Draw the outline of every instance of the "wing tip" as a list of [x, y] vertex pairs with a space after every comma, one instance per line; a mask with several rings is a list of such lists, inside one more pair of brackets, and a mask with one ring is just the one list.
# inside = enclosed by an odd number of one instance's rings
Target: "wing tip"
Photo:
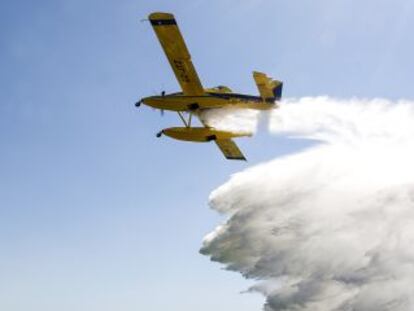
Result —
[[162, 26], [177, 25], [176, 21], [173, 15], [169, 13], [165, 13], [155, 12], [156, 13], [151, 13], [149, 16], [149, 21], [151, 22], [152, 26]]
[[225, 155], [226, 159], [231, 160], [239, 160], [246, 161], [247, 163], [247, 159], [243, 156], [231, 157], [233, 156], [226, 156]]
[[152, 12], [154, 13], [150, 13], [148, 17], [149, 20], [175, 20], [174, 15], [170, 13], [160, 12]]

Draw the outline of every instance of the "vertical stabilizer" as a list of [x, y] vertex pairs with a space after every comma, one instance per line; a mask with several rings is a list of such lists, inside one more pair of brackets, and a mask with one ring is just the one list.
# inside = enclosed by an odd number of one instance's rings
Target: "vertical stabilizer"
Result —
[[253, 76], [259, 91], [260, 95], [263, 99], [264, 101], [269, 102], [273, 102], [278, 99], [279, 101], [282, 96], [283, 82], [276, 80], [274, 80], [263, 73], [254, 71], [256, 72], [253, 72]]

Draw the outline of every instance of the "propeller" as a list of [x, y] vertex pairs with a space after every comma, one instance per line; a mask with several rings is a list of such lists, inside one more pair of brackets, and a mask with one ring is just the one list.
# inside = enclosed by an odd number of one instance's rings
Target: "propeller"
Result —
[[[164, 89], [162, 92], [161, 90], [161, 96], [164, 97], [166, 93]], [[164, 109], [162, 109], [160, 110], [161, 116], [164, 116]]]
[[163, 130], [162, 130], [156, 134], [156, 137], [159, 138], [162, 136], [163, 132]]
[[[143, 99], [141, 99], [135, 103], [136, 108], [137, 107], [138, 107], [142, 106], [140, 105], [143, 104]], [[160, 96], [163, 97], [166, 95], [166, 91], [164, 90], [160, 92]], [[161, 116], [164, 116], [164, 109], [160, 109]], [[156, 93], [155, 91], [154, 93]]]

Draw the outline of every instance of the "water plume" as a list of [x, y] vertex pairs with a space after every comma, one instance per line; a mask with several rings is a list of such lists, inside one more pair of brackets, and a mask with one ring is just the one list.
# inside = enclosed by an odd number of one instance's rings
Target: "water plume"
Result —
[[409, 101], [392, 102], [384, 99], [337, 99], [325, 97], [290, 99], [281, 103], [281, 108], [270, 113], [269, 130], [276, 135], [307, 138], [315, 141], [315, 145], [305, 150], [260, 164], [233, 175], [230, 180], [210, 194], [210, 206], [227, 217], [226, 221], [205, 237], [201, 251], [212, 259], [225, 265], [227, 269], [240, 272], [247, 278], [255, 279], [258, 283], [249, 290], [262, 293], [266, 298], [264, 311], [319, 310], [359, 310], [363, 311], [384, 310], [408, 311], [413, 309], [414, 285], [414, 171], [414, 103]]
[[256, 132], [260, 114], [257, 110], [248, 109], [232, 108], [223, 108], [219, 109], [209, 109], [204, 111], [199, 114], [200, 119], [208, 125], [214, 128], [225, 131], [238, 132], [244, 132], [252, 133]]

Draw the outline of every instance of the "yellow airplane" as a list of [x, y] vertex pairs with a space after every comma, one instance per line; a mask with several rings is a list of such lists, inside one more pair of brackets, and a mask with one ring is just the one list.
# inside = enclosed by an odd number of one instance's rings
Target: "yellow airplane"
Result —
[[[240, 160], [247, 160], [232, 139], [236, 137], [251, 136], [251, 133], [240, 133], [218, 130], [208, 126], [205, 121], [200, 118], [200, 114], [203, 110], [230, 107], [264, 110], [277, 108], [276, 102], [281, 98], [283, 85], [281, 81], [271, 79], [261, 72], [253, 72], [253, 76], [261, 96], [256, 96], [234, 93], [227, 86], [220, 86], [204, 89], [192, 63], [192, 60], [173, 14], [156, 12], [149, 15], [149, 20], [158, 38], [183, 92], [167, 94], [163, 91], [160, 96], [152, 96], [143, 98], [136, 103], [137, 107], [144, 104], [162, 111], [167, 110], [177, 112], [185, 127], [175, 127], [164, 129], [158, 133], [157, 138], [163, 134], [175, 139], [196, 142], [205, 142], [214, 141], [227, 159]], [[192, 127], [191, 123], [193, 114], [199, 117], [203, 127]], [[188, 118], [184, 118], [184, 113], [188, 113]]]

